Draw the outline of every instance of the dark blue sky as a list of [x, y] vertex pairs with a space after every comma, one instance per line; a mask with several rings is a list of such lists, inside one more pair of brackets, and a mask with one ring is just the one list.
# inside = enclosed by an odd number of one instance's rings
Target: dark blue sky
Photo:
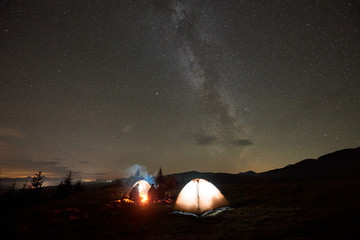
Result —
[[144, 165], [151, 174], [162, 167], [164, 174], [192, 170], [236, 173], [249, 170], [264, 171], [344, 148], [358, 147], [360, 143], [360, 10], [359, 1], [136, 1], [18, 1], [6, 0], [0, 4], [1, 53], [0, 58], [0, 176], [29, 176], [42, 169], [48, 176], [64, 176], [70, 170], [80, 178], [113, 178], [128, 175], [126, 169], [135, 164]]

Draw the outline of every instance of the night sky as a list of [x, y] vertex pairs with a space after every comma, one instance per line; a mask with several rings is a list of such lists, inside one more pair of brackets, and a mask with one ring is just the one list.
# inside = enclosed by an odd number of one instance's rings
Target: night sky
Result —
[[41, 170], [49, 177], [63, 177], [71, 170], [75, 177], [87, 179], [128, 177], [127, 169], [136, 163], [144, 166], [152, 175], [162, 166], [164, 174], [194, 170], [236, 173], [251, 170], [258, 172], [280, 167], [341, 149], [360, 147], [360, 1], [333, 1], [240, 1], [210, 1], [114, 0], [52, 1], [2, 0], [0, 7], [0, 177], [27, 177]]

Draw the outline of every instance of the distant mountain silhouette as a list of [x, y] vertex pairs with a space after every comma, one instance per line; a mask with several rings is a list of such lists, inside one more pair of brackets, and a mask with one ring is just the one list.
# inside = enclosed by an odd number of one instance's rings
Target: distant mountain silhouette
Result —
[[247, 176], [256, 176], [259, 174], [253, 171], [246, 171], [248, 172], [240, 173], [239, 172], [240, 175]]
[[356, 179], [360, 179], [360, 148], [355, 148], [353, 149], [347, 149], [341, 150], [321, 156], [317, 159], [306, 159], [294, 164], [289, 165], [283, 168], [276, 169], [260, 173], [258, 173], [251, 171], [236, 174], [222, 173], [202, 172], [192, 171], [188, 172], [171, 174], [171, 176], [174, 176], [180, 185], [186, 183], [195, 178], [202, 178], [218, 184], [245, 181], [283, 180], [298, 180], [302, 181], [325, 180], [335, 180]]
[[360, 178], [360, 148], [355, 148], [353, 149], [347, 149], [341, 150], [328, 154], [322, 156], [317, 159], [307, 159], [294, 164], [289, 165], [283, 168], [272, 170], [265, 172], [259, 174], [259, 176], [268, 178], [277, 179], [311, 180], [320, 180], [351, 179]]
[[256, 179], [257, 173], [250, 171], [244, 173], [234, 174], [227, 173], [223, 173], [203, 172], [192, 171], [188, 172], [171, 174], [171, 176], [174, 176], [177, 181], [180, 185], [188, 183], [191, 180], [195, 178], [202, 178], [214, 183], [219, 184], [229, 183], [243, 181], [243, 182], [248, 181], [254, 181], [258, 179]]

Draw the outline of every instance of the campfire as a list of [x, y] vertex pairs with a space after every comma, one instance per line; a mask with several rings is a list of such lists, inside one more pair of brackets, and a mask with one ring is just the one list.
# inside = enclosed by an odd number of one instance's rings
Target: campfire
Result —
[[[132, 205], [136, 204], [134, 201], [129, 198], [129, 194], [127, 194], [125, 195], [119, 199], [113, 201], [114, 204], [120, 204], [124, 206], [128, 205]], [[160, 203], [173, 204], [174, 202], [170, 195], [166, 195], [164, 200], [157, 200], [153, 203]], [[149, 204], [147, 196], [143, 196], [138, 204], [142, 206], [148, 205]]]
[[161, 199], [156, 198], [155, 200], [154, 198], [154, 202], [149, 202], [148, 196], [148, 192], [150, 188], [150, 186], [148, 182], [144, 180], [140, 180], [135, 183], [132, 187], [131, 191], [119, 199], [112, 202], [119, 205], [119, 203], [123, 206], [130, 206], [135, 204], [143, 206], [148, 205], [154, 203], [163, 203], [172, 204], [173, 202], [170, 195], [165, 195], [165, 198]]
[[150, 188], [150, 186], [148, 182], [144, 180], [139, 180], [141, 181], [137, 181], [133, 186], [132, 189], [137, 186], [140, 198], [140, 202], [144, 204], [147, 203], [148, 198], [147, 195], [148, 191]]
[[141, 201], [143, 203], [147, 203], [148, 197], [147, 199], [147, 195], [140, 195]]

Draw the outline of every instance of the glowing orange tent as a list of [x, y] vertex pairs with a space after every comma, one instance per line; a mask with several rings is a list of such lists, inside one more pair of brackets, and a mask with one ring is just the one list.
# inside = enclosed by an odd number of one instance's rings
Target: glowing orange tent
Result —
[[217, 209], [224, 209], [229, 207], [229, 203], [223, 195], [218, 188], [217, 188], [211, 183], [203, 179], [194, 179], [187, 183], [184, 187], [179, 194], [175, 203], [174, 209], [176, 213], [181, 213], [193, 215], [198, 216], [204, 216], [209, 213]]
[[138, 181], [134, 184], [132, 188], [133, 188], [137, 185], [138, 185], [139, 191], [139, 195], [141, 198], [141, 202], [146, 202], [147, 200], [147, 196], [148, 190], [149, 190], [151, 186], [150, 185], [147, 181], [143, 180], [140, 180]]

